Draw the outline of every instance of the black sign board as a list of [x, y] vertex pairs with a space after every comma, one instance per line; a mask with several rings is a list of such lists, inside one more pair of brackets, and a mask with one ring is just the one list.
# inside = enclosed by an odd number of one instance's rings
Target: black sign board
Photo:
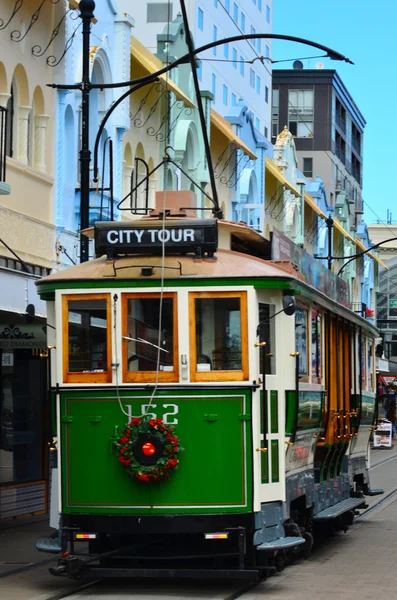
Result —
[[217, 249], [218, 238], [217, 233], [217, 224], [215, 220], [189, 220], [164, 221], [156, 220], [149, 222], [136, 221], [130, 224], [115, 222], [99, 222], [95, 224], [95, 250], [96, 256], [106, 255], [112, 257], [119, 255], [144, 254], [162, 254], [163, 245], [166, 254], [183, 254], [192, 253], [200, 257], [206, 254], [212, 256]]

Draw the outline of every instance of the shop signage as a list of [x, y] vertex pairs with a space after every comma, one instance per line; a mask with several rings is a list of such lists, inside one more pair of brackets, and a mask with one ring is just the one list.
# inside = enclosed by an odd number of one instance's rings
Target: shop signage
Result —
[[347, 307], [350, 308], [350, 292], [348, 283], [331, 271], [326, 268], [319, 260], [315, 259], [309, 254], [276, 229], [273, 229], [272, 240], [272, 259], [290, 261], [296, 265], [307, 283], [326, 295], [330, 298]]
[[151, 253], [161, 254], [163, 246], [167, 254], [178, 254], [192, 252], [196, 254], [214, 253], [217, 249], [217, 225], [215, 220], [188, 220], [182, 222], [166, 221], [163, 228], [163, 221], [154, 221], [149, 224], [138, 222], [126, 225], [118, 223], [96, 223], [95, 228], [95, 248], [97, 257], [104, 254], [111, 256], [123, 254]]
[[34, 324], [20, 324], [16, 325], [12, 324], [0, 324], [0, 349], [4, 350], [38, 348], [47, 348], [47, 343], [45, 329], [43, 326]]
[[397, 299], [393, 299], [389, 298], [389, 319], [397, 319]]

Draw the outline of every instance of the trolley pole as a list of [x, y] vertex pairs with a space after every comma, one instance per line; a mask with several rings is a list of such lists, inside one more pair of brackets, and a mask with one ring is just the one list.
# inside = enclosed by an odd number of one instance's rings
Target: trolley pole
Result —
[[[80, 231], [89, 227], [89, 219], [90, 167], [91, 153], [89, 147], [89, 96], [91, 87], [90, 76], [90, 40], [91, 22], [94, 15], [95, 4], [94, 0], [81, 0], [79, 4], [80, 16], [82, 20], [82, 38], [83, 38], [82, 51], [82, 138], [80, 154]], [[80, 233], [80, 262], [83, 263], [89, 260], [89, 241], [87, 237]]]

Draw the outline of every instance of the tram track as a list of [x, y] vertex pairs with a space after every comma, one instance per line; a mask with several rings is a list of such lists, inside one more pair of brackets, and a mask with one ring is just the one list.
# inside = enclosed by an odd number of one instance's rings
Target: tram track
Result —
[[[188, 591], [181, 581], [174, 581], [169, 590], [162, 581], [157, 594], [151, 581], [146, 591], [143, 586], [144, 581], [140, 580], [130, 579], [139, 589], [135, 590], [128, 589], [128, 596], [131, 600], [135, 597], [144, 600], [146, 593], [149, 600], [156, 596], [162, 600], [173, 600], [183, 597], [188, 593], [192, 600], [204, 600], [212, 597], [215, 600], [236, 600], [257, 586], [258, 582], [247, 583], [234, 589], [222, 590], [219, 581], [215, 586], [210, 584], [204, 587], [198, 585], [197, 592], [197, 596], [195, 596], [194, 584]], [[80, 600], [84, 597], [94, 600], [98, 592], [103, 596], [109, 596], [109, 600], [114, 600], [125, 597], [125, 581], [120, 587], [120, 582], [116, 583], [114, 588], [110, 591], [106, 584], [107, 580], [103, 579], [97, 579], [97, 580], [86, 582], [72, 589], [68, 589], [48, 597], [46, 600]], [[101, 584], [105, 585], [105, 589], [101, 589]], [[210, 596], [211, 592], [215, 595]], [[94, 588], [98, 585], [98, 589]]]

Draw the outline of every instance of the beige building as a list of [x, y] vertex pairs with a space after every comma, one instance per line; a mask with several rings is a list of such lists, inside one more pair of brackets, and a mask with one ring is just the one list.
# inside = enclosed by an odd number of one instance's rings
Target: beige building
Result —
[[[53, 223], [54, 158], [54, 104], [57, 95], [46, 85], [53, 82], [57, 72], [47, 64], [47, 57], [58, 53], [63, 42], [56, 39], [45, 55], [41, 53], [46, 47], [65, 7], [47, 1], [39, 8], [37, 2], [14, 3], [8, 0], [0, 0], [0, 13], [2, 19], [0, 41], [0, 82], [1, 132], [0, 165], [5, 167], [0, 174], [0, 468], [0, 519], [46, 511], [49, 464], [47, 441], [50, 433], [47, 428], [48, 401], [47, 382], [47, 351], [44, 302], [40, 301], [36, 292], [35, 280], [49, 273], [56, 263], [55, 246], [55, 227]], [[40, 319], [27, 318], [25, 313], [27, 305]]]

